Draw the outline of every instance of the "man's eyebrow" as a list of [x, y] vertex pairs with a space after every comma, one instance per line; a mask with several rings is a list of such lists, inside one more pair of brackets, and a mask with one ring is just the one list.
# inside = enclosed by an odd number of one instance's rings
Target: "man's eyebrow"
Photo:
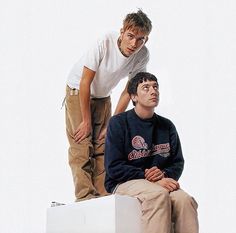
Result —
[[150, 86], [150, 84], [146, 83], [142, 83], [141, 87], [148, 86]]
[[145, 39], [146, 36], [136, 37], [134, 33], [130, 32], [128, 32], [128, 35], [132, 35], [133, 36], [137, 39]]
[[154, 84], [147, 83], [143, 83], [142, 82], [141, 87], [148, 86], [155, 86], [159, 87], [158, 83], [152, 83]]

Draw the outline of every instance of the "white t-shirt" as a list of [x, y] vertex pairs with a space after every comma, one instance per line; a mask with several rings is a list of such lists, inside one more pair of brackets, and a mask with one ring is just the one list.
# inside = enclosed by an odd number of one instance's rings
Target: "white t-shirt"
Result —
[[68, 77], [67, 85], [72, 88], [80, 89], [80, 82], [84, 66], [96, 72], [95, 76], [91, 85], [91, 97], [100, 98], [106, 97], [110, 95], [111, 91], [118, 83], [122, 79], [128, 76], [130, 78], [134, 77], [136, 73], [146, 71], [146, 65], [149, 59], [149, 54], [148, 49], [144, 46], [139, 50], [130, 56], [126, 57], [121, 53], [118, 47], [117, 42], [119, 34], [114, 32], [105, 35], [102, 39], [98, 40], [96, 44], [85, 54], [81, 58], [73, 67]]

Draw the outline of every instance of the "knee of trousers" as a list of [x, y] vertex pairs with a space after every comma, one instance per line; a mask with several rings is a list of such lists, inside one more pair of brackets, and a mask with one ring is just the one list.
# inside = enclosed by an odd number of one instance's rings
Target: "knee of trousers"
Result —
[[152, 211], [163, 210], [167, 213], [170, 213], [171, 207], [171, 202], [170, 197], [168, 191], [164, 190], [156, 190], [156, 192], [154, 191], [146, 193], [143, 197], [142, 205], [142, 209], [143, 213], [147, 210]]
[[163, 189], [159, 190], [161, 189], [156, 190], [155, 189], [151, 190], [149, 192], [145, 193], [143, 201], [154, 201], [160, 203], [160, 205], [163, 204], [168, 204], [170, 203], [170, 199], [169, 192], [167, 190]]
[[179, 208], [192, 208], [196, 210], [197, 210], [198, 206], [198, 205], [194, 198], [188, 194], [184, 192], [180, 192], [182, 193], [178, 193], [173, 200], [172, 199], [174, 205]]
[[88, 137], [81, 142], [79, 143], [75, 143], [74, 140], [69, 140], [69, 146], [68, 153], [69, 161], [75, 161], [73, 160], [80, 161], [86, 161], [91, 157], [92, 157], [94, 153], [94, 149], [92, 144]]

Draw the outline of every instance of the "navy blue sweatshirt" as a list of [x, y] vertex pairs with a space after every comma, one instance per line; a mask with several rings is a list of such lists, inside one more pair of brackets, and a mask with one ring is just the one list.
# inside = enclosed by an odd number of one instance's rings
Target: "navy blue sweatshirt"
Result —
[[105, 148], [105, 167], [106, 171], [105, 186], [106, 190], [111, 193], [118, 184], [135, 179], [145, 179], [144, 173], [145, 169], [155, 166], [165, 172], [166, 176], [178, 180], [182, 173], [184, 165], [180, 141], [174, 124], [169, 120], [154, 113], [153, 117], [145, 120], [138, 117], [133, 109], [114, 116], [110, 120], [107, 132]]

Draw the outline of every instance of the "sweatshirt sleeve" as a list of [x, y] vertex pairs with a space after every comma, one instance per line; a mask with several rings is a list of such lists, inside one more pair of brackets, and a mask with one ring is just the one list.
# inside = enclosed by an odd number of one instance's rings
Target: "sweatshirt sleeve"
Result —
[[179, 179], [182, 173], [184, 166], [184, 159], [182, 153], [181, 145], [179, 137], [175, 127], [172, 122], [170, 126], [170, 139], [171, 155], [167, 165], [163, 170], [166, 174], [166, 176], [174, 179], [177, 180]]
[[117, 183], [122, 183], [134, 179], [144, 179], [144, 171], [140, 168], [128, 164], [128, 156], [125, 152], [125, 127], [124, 122], [118, 115], [111, 118], [109, 124], [107, 132], [105, 148], [105, 163], [106, 175]]

